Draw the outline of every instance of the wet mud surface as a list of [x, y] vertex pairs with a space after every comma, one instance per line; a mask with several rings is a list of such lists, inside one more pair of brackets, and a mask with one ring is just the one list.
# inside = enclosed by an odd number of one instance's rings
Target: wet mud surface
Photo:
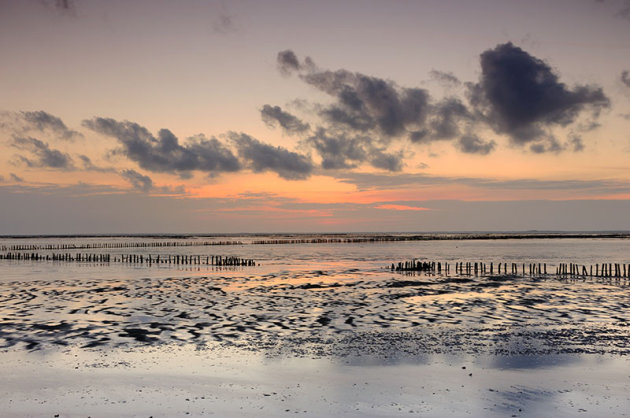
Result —
[[390, 273], [384, 270], [302, 270], [261, 274], [252, 269], [244, 269], [237, 274], [223, 275], [219, 272], [204, 277], [127, 279], [123, 281], [95, 279], [16, 281], [0, 283], [0, 347], [38, 351], [46, 347], [65, 346], [92, 349], [167, 345], [226, 346], [281, 355], [337, 356], [372, 355], [384, 357], [445, 353], [488, 354], [560, 354], [565, 353], [630, 354], [630, 285], [624, 280], [564, 280], [511, 276], [444, 276]]

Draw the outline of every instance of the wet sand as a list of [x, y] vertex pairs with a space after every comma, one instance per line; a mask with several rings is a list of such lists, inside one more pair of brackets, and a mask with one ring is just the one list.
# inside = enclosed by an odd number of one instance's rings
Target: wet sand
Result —
[[354, 358], [267, 357], [263, 354], [229, 350], [197, 350], [191, 347], [164, 346], [129, 350], [116, 349], [104, 351], [46, 350], [35, 353], [15, 352], [3, 353], [3, 378], [0, 393], [4, 417], [87, 417], [133, 417], [216, 416], [220, 417], [337, 416], [362, 417], [437, 417], [454, 416], [491, 417], [573, 417], [577, 416], [610, 417], [626, 417], [630, 408], [630, 362], [628, 357], [587, 355], [499, 356], [464, 356], [430, 355], [388, 360], [364, 355]]
[[604, 280], [572, 281], [512, 276], [436, 276], [427, 274], [407, 275], [377, 270], [370, 271], [348, 270], [328, 276], [326, 271], [288, 271], [258, 276], [245, 269], [235, 275], [165, 279], [38, 281], [0, 283], [0, 347], [36, 350], [53, 346], [118, 348], [152, 345], [184, 345], [232, 347], [269, 352], [275, 354], [336, 356], [342, 357], [363, 352], [382, 355], [401, 350], [411, 354], [459, 353], [468, 354], [532, 354], [551, 353], [630, 354], [630, 302], [627, 282]]
[[277, 416], [287, 414], [314, 416], [599, 416], [627, 416], [630, 410], [630, 305], [628, 281], [607, 279], [563, 280], [553, 277], [438, 275], [426, 273], [398, 273], [376, 267], [346, 268], [320, 262], [319, 269], [276, 266], [189, 272], [189, 277], [154, 277], [136, 277], [115, 280], [101, 274], [99, 278], [45, 279], [46, 265], [36, 279], [0, 281], [0, 358], [4, 370], [0, 393], [4, 416], [241, 416]]

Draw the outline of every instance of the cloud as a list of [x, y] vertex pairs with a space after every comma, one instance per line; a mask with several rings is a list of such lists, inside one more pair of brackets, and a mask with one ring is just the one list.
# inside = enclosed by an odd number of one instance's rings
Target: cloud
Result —
[[154, 187], [152, 179], [148, 176], [142, 174], [132, 169], [127, 169], [129, 170], [124, 170], [119, 174], [134, 187], [133, 188], [143, 192], [148, 192]]
[[431, 70], [429, 74], [432, 79], [434, 79], [446, 87], [456, 87], [462, 84], [460, 80], [451, 72], [445, 72], [437, 70]]
[[393, 172], [398, 172], [402, 170], [403, 166], [402, 155], [400, 154], [387, 153], [381, 150], [374, 150], [371, 154], [370, 158], [370, 162], [373, 167], [382, 169]]
[[357, 172], [346, 172], [339, 175], [338, 179], [343, 182], [354, 185], [360, 190], [402, 190], [408, 187], [443, 186], [455, 184], [493, 191], [500, 190], [512, 191], [516, 190], [557, 191], [564, 191], [575, 194], [597, 196], [619, 194], [627, 194], [630, 190], [630, 182], [613, 180], [549, 180], [527, 179], [507, 180], [487, 178], [434, 176], [423, 173], [402, 173], [396, 174]]
[[54, 132], [60, 139], [72, 140], [78, 138], [83, 138], [82, 134], [76, 131], [69, 129], [61, 119], [44, 111], [26, 111], [24, 112], [20, 112], [23, 118], [30, 126], [32, 128], [43, 132], [47, 130]]
[[303, 122], [295, 116], [283, 110], [278, 106], [272, 106], [265, 104], [261, 110], [261, 117], [266, 124], [273, 127], [279, 124], [287, 134], [299, 134], [308, 131], [310, 128], [309, 124]]
[[473, 154], [486, 155], [493, 151], [496, 145], [495, 141], [484, 141], [479, 138], [476, 135], [471, 134], [460, 137], [457, 142], [457, 146], [463, 153]]
[[[305, 82], [334, 99], [332, 103], [314, 105], [315, 112], [320, 118], [314, 134], [305, 142], [316, 150], [322, 158], [322, 167], [329, 169], [352, 168], [363, 162], [369, 162], [372, 166], [398, 172], [402, 167], [402, 156], [384, 152], [386, 147], [394, 140], [410, 140], [414, 143], [429, 143], [440, 140], [453, 140], [461, 135], [462, 128], [469, 130], [476, 121], [475, 115], [458, 97], [447, 97], [435, 103], [428, 91], [420, 88], [401, 87], [392, 81], [342, 69], [333, 71], [320, 69], [308, 58], [301, 62], [292, 50], [286, 50], [278, 53], [278, 66], [284, 74], [296, 74]], [[454, 75], [433, 70], [432, 76], [452, 84], [461, 83]]]
[[191, 171], [197, 170], [213, 175], [226, 172], [235, 172], [241, 170], [241, 164], [231, 151], [215, 138], [206, 138], [202, 135], [188, 139], [186, 143], [182, 145], [174, 134], [167, 129], [161, 129], [156, 139], [145, 127], [129, 121], [120, 122], [113, 119], [96, 117], [90, 120], [82, 121], [84, 126], [94, 131], [117, 139], [122, 146], [121, 153], [131, 160], [137, 162], [143, 169], [155, 172], [175, 173], [185, 177], [189, 176]]
[[42, 110], [37, 111], [4, 112], [0, 113], [0, 127], [7, 129], [13, 135], [21, 136], [34, 131], [53, 135], [56, 139], [68, 140], [70, 141], [84, 137], [80, 132], [68, 128], [60, 118]]
[[409, 206], [407, 205], [393, 204], [381, 204], [373, 208], [378, 209], [388, 210], [403, 211], [425, 211], [432, 210], [424, 207]]
[[551, 152], [557, 153], [565, 149], [566, 147], [559, 143], [554, 136], [549, 135], [543, 138], [539, 141], [530, 144], [529, 149], [533, 152], [539, 154]]
[[[475, 132], [490, 127], [495, 133], [507, 136], [512, 144], [526, 148], [535, 153], [557, 152], [569, 149], [579, 152], [583, 147], [582, 141], [575, 141], [570, 137], [561, 142], [556, 139], [556, 128], [571, 128], [569, 132], [586, 132], [600, 126], [597, 120], [602, 110], [610, 108], [610, 101], [601, 88], [594, 85], [577, 85], [570, 88], [562, 82], [548, 64], [509, 42], [483, 52], [480, 57], [481, 73], [479, 83], [466, 83], [467, 101], [457, 96], [446, 96], [436, 101], [425, 89], [402, 87], [392, 81], [342, 69], [334, 70], [319, 69], [309, 57], [301, 61], [292, 50], [281, 51], [277, 58], [280, 71], [285, 75], [296, 74], [301, 80], [334, 99], [331, 103], [313, 105], [314, 114], [319, 117], [314, 134], [305, 142], [321, 155], [323, 168], [352, 168], [367, 161], [380, 168], [401, 169], [392, 153], [388, 159], [374, 150], [384, 150], [394, 141], [407, 139], [416, 144], [428, 144], [438, 141], [450, 141], [460, 152], [487, 155], [499, 145], [494, 141], [481, 141]], [[462, 82], [451, 73], [434, 70], [429, 75], [441, 83], [455, 88]]]
[[71, 0], [56, 0], [56, 7], [63, 10], [69, 10], [73, 8], [74, 6], [73, 1]]
[[626, 70], [624, 70], [621, 74], [621, 80], [624, 85], [630, 88], [630, 71]]
[[254, 138], [246, 134], [242, 133], [230, 132], [227, 136], [235, 146], [240, 157], [247, 162], [249, 167], [255, 172], [273, 171], [283, 178], [289, 180], [296, 180], [308, 178], [313, 170], [313, 166], [310, 158], [283, 148], [265, 144]]
[[[622, 0], [618, 1], [614, 1], [616, 2], [619, 8], [615, 13], [615, 17], [620, 17], [624, 19], [630, 20], [630, 0]], [[595, 3], [602, 3], [602, 4], [606, 2], [605, 0], [594, 0]]]
[[231, 32], [235, 32], [237, 29], [234, 20], [233, 16], [232, 16], [225, 11], [222, 11], [212, 23], [213, 32], [221, 34], [226, 34]]
[[[477, 112], [499, 133], [508, 134], [514, 144], [521, 145], [532, 143], [548, 137], [548, 128], [555, 126], [567, 126], [573, 123], [584, 110], [591, 110], [595, 118], [602, 109], [609, 107], [609, 100], [600, 87], [585, 85], [579, 85], [571, 89], [561, 82], [548, 64], [510, 43], [506, 43], [481, 53], [481, 77], [479, 83], [469, 85], [471, 102]], [[550, 148], [543, 146], [537, 149]]]
[[344, 70], [336, 71], [310, 71], [300, 75], [304, 81], [336, 99], [334, 104], [324, 109], [321, 114], [329, 123], [338, 128], [348, 128], [364, 132], [373, 131], [379, 135], [380, 139], [388, 139], [408, 135], [409, 130], [424, 123], [429, 109], [429, 95], [426, 90], [417, 88], [400, 88], [394, 82]]
[[571, 135], [569, 139], [569, 144], [571, 145], [574, 152], [579, 152], [584, 150], [584, 144], [581, 136], [575, 135]]
[[373, 146], [371, 137], [364, 135], [353, 135], [348, 132], [340, 131], [330, 132], [325, 129], [320, 127], [313, 135], [306, 139], [303, 143], [308, 146], [312, 147], [321, 156], [321, 167], [326, 170], [350, 169], [356, 167], [360, 164], [366, 162], [376, 168], [392, 171], [398, 171], [402, 170], [403, 164], [401, 153], [387, 153], [384, 148]]
[[71, 157], [67, 154], [55, 149], [51, 149], [48, 144], [32, 137], [14, 137], [11, 145], [19, 149], [28, 151], [38, 158], [35, 160], [30, 159], [23, 156], [18, 156], [19, 159], [30, 167], [51, 168], [65, 170], [70, 170], [75, 168]]
[[306, 140], [306, 143], [314, 148], [322, 158], [321, 166], [325, 169], [343, 169], [356, 167], [357, 164], [366, 160], [368, 155], [365, 148], [369, 140], [364, 137], [349, 137], [343, 133], [336, 135], [331, 135], [323, 128], [319, 128], [314, 134]]
[[277, 62], [278, 68], [281, 74], [288, 76], [292, 74], [301, 70], [309, 69], [313, 69], [315, 66], [311, 59], [308, 56], [303, 63], [300, 63], [296, 55], [293, 51], [289, 50], [285, 50], [278, 53], [277, 58]]
[[13, 173], [10, 173], [10, 178], [15, 182], [20, 183], [24, 181], [24, 179]]
[[430, 129], [430, 138], [434, 140], [447, 139], [452, 139], [458, 136], [460, 133], [459, 125], [461, 121], [471, 121], [473, 116], [466, 106], [458, 98], [446, 98], [435, 106], [432, 112], [432, 117], [429, 123]]
[[390, 139], [405, 136], [418, 125], [423, 124], [429, 110], [430, 95], [426, 90], [418, 88], [402, 88], [392, 81], [342, 69], [334, 71], [319, 69], [309, 57], [301, 63], [293, 51], [288, 50], [279, 52], [277, 59], [280, 71], [284, 74], [298, 73], [303, 81], [335, 99], [334, 103], [321, 107], [319, 114], [331, 129], [349, 129], [356, 132], [370, 133], [385, 143]]
[[94, 165], [89, 157], [81, 154], [82, 155], [78, 155], [78, 157], [82, 163], [83, 167], [82, 168], [87, 171], [106, 172], [115, 172], [116, 170], [112, 167], [101, 167]]

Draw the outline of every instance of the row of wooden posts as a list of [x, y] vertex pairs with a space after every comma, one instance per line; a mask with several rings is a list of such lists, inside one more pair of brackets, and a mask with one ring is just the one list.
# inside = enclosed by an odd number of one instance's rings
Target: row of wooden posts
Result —
[[64, 250], [95, 249], [137, 248], [177, 247], [207, 246], [230, 245], [243, 245], [242, 241], [161, 241], [159, 242], [145, 241], [143, 242], [130, 242], [88, 243], [76, 244], [72, 243], [68, 244], [32, 244], [0, 245], [0, 251], [6, 252], [11, 251]]
[[0, 259], [24, 261], [49, 261], [72, 262], [101, 263], [151, 264], [198, 265], [225, 266], [255, 266], [256, 262], [251, 259], [245, 259], [233, 256], [229, 256], [209, 255], [205, 256], [197, 255], [143, 255], [134, 254], [124, 255], [81, 253], [71, 254], [73, 253], [47, 254], [20, 252], [10, 252], [8, 253], [0, 254]]
[[[499, 274], [506, 274], [518, 275], [519, 271], [523, 276], [530, 275], [548, 275], [547, 267], [546, 263], [509, 263], [457, 262], [455, 264], [455, 273], [460, 275]], [[610, 263], [595, 264], [589, 266], [572, 263], [562, 263], [555, 267], [555, 275], [562, 276], [601, 277], [624, 278], [630, 278], [630, 264]], [[411, 272], [450, 273], [450, 263], [435, 262], [414, 260], [392, 263], [390, 268], [392, 271]]]
[[[348, 236], [340, 235], [306, 236], [291, 238], [270, 238], [254, 240], [249, 243], [256, 245], [293, 244], [364, 243], [412, 241], [457, 240], [491, 240], [514, 239], [546, 239], [589, 238], [630, 238], [627, 233], [594, 234], [577, 234], [421, 234], [399, 235], [352, 235]], [[0, 251], [72, 250], [85, 249], [114, 248], [186, 247], [191, 246], [245, 245], [243, 241], [204, 241], [185, 239], [179, 241], [153, 241], [149, 240], [137, 242], [111, 242], [55, 244], [28, 244], [0, 245]]]
[[571, 234], [508, 234], [483, 233], [479, 234], [423, 234], [401, 235], [376, 235], [354, 236], [324, 236], [309, 238], [284, 238], [257, 240], [252, 242], [252, 244], [287, 244], [332, 243], [367, 243], [390, 242], [425, 241], [448, 241], [471, 240], [495, 240], [518, 239], [565, 239], [588, 238], [597, 238], [601, 239], [608, 238], [630, 238], [630, 234], [624, 233], [592, 234], [575, 233]]

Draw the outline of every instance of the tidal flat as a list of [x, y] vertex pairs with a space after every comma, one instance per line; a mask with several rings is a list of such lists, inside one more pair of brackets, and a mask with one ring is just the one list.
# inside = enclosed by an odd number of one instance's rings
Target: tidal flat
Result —
[[[238, 245], [183, 245], [174, 248], [182, 255], [219, 254], [257, 260], [256, 265], [234, 267], [195, 265], [0, 260], [0, 339], [4, 376], [0, 391], [5, 416], [276, 416], [284, 414], [324, 416], [625, 416], [630, 410], [630, 302], [628, 278], [505, 274], [481, 274], [390, 271], [389, 264], [407, 259], [457, 261], [547, 263], [550, 271], [559, 263], [628, 263], [630, 243], [624, 238], [521, 239], [441, 241], [252, 244], [253, 238], [240, 236]], [[110, 254], [164, 255], [174, 247], [123, 247], [130, 237], [68, 238], [68, 245], [115, 242]], [[46, 239], [30, 238], [29, 245], [45, 245]], [[24, 240], [11, 238], [0, 243], [8, 247]], [[199, 238], [181, 237], [183, 244]]]

